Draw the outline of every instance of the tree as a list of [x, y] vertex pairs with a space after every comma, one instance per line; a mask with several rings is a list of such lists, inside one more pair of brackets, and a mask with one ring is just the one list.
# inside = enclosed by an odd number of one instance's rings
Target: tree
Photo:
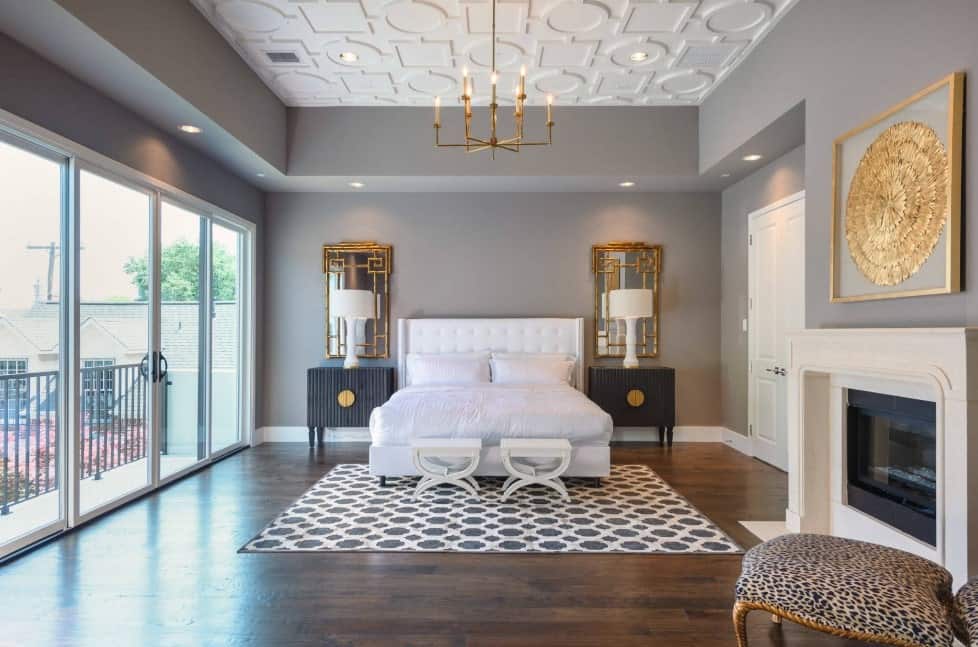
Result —
[[[198, 244], [181, 239], [163, 248], [161, 258], [161, 297], [163, 301], [197, 301], [199, 297], [199, 265], [200, 253]], [[212, 289], [213, 299], [217, 301], [231, 301], [235, 299], [237, 269], [235, 258], [222, 246], [215, 244], [213, 248], [213, 285]], [[145, 256], [141, 258], [130, 257], [124, 265], [124, 270], [129, 276], [138, 293], [138, 300], [145, 302], [148, 298], [148, 262]]]

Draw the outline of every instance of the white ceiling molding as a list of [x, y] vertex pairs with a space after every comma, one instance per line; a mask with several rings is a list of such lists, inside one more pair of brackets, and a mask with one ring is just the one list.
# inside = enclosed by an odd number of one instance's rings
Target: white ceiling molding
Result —
[[[487, 101], [485, 89], [477, 87], [488, 66], [489, 1], [485, 0], [190, 0], [287, 106], [300, 107], [339, 105], [431, 105], [433, 96], [442, 96], [445, 105], [453, 105], [463, 65], [475, 74], [477, 103]], [[548, 91], [563, 105], [697, 105], [727, 76], [797, 0], [497, 0], [497, 61], [502, 89], [521, 64], [527, 66], [531, 91], [527, 104], [543, 105]], [[268, 53], [295, 54], [273, 63]]]

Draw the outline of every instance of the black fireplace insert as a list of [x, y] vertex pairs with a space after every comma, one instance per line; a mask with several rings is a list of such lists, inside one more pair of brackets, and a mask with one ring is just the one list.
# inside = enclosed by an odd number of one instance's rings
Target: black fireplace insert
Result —
[[848, 393], [847, 428], [847, 469], [848, 475], [847, 504], [931, 545], [936, 545], [936, 406], [934, 402], [850, 389]]

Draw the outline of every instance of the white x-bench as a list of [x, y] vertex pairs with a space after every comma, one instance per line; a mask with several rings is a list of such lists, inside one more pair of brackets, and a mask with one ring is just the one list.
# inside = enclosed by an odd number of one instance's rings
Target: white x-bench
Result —
[[517, 490], [528, 485], [537, 484], [543, 485], [556, 491], [565, 499], [570, 497], [560, 477], [569, 467], [573, 447], [567, 439], [503, 439], [500, 443], [501, 461], [510, 476], [503, 486], [504, 491], [502, 497], [504, 501]]
[[482, 445], [481, 439], [416, 439], [411, 442], [413, 464], [422, 477], [415, 489], [414, 496], [416, 497], [426, 490], [441, 484], [451, 484], [462, 488], [474, 497], [478, 498], [478, 484], [472, 475], [478, 466]]

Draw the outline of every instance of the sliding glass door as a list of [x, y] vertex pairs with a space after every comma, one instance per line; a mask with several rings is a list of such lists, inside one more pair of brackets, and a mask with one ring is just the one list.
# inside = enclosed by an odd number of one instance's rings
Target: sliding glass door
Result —
[[0, 494], [0, 555], [65, 528], [65, 482], [62, 471], [67, 438], [61, 396], [61, 380], [63, 328], [61, 293], [63, 229], [62, 220], [68, 160], [22, 140], [0, 134], [0, 312]]
[[207, 274], [205, 259], [207, 220], [199, 214], [164, 199], [161, 211], [160, 307], [161, 317], [161, 345], [163, 372], [161, 379], [161, 394], [160, 477], [165, 478], [197, 463], [207, 457], [207, 433], [204, 388], [204, 360], [206, 353], [206, 313], [203, 277]]
[[150, 371], [152, 314], [146, 268], [150, 252], [150, 230], [152, 215], [152, 192], [82, 169], [79, 181], [79, 290], [78, 379], [80, 399], [79, 428], [79, 507], [81, 515], [149, 485], [152, 478], [149, 461], [153, 427], [148, 417], [153, 394]]
[[241, 400], [243, 385], [241, 370], [242, 341], [245, 321], [242, 316], [241, 299], [244, 266], [242, 260], [243, 236], [240, 232], [214, 222], [211, 228], [212, 253], [211, 258], [212, 278], [210, 300], [210, 312], [212, 347], [210, 372], [212, 443], [212, 451], [216, 453], [240, 443], [242, 430], [241, 419]]
[[36, 137], [20, 137], [8, 129], [0, 110], [0, 460], [0, 558], [39, 539], [87, 521], [245, 444], [251, 419], [252, 319], [251, 301], [253, 228], [210, 206], [100, 157], [98, 165]]

